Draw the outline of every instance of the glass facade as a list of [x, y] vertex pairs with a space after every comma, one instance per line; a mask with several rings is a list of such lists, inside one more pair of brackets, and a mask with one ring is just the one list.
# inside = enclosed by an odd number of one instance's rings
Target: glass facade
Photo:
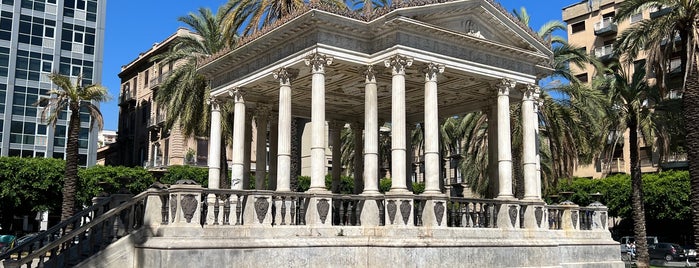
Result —
[[[57, 72], [67, 76], [76, 77], [82, 73], [84, 84], [101, 83], [101, 78], [106, 4], [105, 0], [1, 0], [0, 5], [0, 127], [0, 151], [3, 156], [42, 157], [64, 158], [69, 115], [67, 111], [59, 111], [59, 120], [55, 127], [47, 124], [42, 117], [43, 108], [35, 105], [41, 97], [49, 97], [48, 92], [53, 86], [48, 77], [51, 72]], [[81, 111], [81, 127], [79, 137], [79, 159], [81, 165], [94, 165], [96, 160], [97, 128], [90, 129], [91, 119], [85, 111]]]

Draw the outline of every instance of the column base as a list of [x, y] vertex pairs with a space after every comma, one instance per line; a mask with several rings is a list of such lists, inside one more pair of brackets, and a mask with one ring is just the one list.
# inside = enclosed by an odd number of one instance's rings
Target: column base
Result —
[[516, 204], [504, 203], [499, 205], [497, 220], [497, 224], [498, 228], [503, 229], [517, 229], [520, 227], [519, 218], [519, 213], [520, 207]]
[[546, 206], [545, 208], [545, 203], [541, 202], [533, 202], [529, 204], [523, 204], [520, 208], [520, 213], [522, 213], [521, 210], [524, 210], [524, 218], [523, 216], [524, 224], [524, 228], [529, 229], [548, 229], [548, 223], [544, 217]]
[[328, 227], [332, 226], [332, 200], [331, 196], [316, 196], [309, 198], [305, 216], [306, 225], [315, 226], [324, 226]]
[[[399, 190], [393, 191], [386, 193], [385, 202], [385, 226], [402, 227], [415, 226], [416, 224], [414, 220], [414, 212], [422, 213], [420, 209], [415, 209], [414, 197], [411, 192], [403, 189]], [[416, 225], [422, 225], [419, 221]]]
[[448, 204], [446, 196], [442, 196], [425, 201], [423, 209], [422, 220], [422, 226], [434, 228], [447, 228], [447, 206]]

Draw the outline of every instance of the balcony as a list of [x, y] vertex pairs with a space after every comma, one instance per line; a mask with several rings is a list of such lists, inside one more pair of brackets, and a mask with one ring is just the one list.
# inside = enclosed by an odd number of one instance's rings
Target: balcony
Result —
[[662, 169], [685, 169], [688, 167], [687, 154], [685, 153], [679, 152], [681, 153], [672, 153], [666, 156], [665, 159], [660, 165]]
[[601, 47], [598, 47], [594, 49], [594, 53], [597, 58], [604, 63], [607, 63], [613, 59], [614, 59], [614, 52], [613, 45], [609, 44]]
[[151, 79], [150, 80], [148, 84], [149, 88], [152, 89], [158, 86], [167, 79], [168, 75], [169, 77], [170, 72], [166, 72], [158, 76]]
[[655, 11], [651, 11], [650, 14], [650, 18], [653, 19], [663, 16], [671, 12], [673, 8], [667, 7]]
[[122, 105], [128, 104], [130, 102], [135, 102], [136, 99], [134, 95], [129, 89], [120, 92], [119, 100], [119, 104]]
[[612, 35], [617, 33], [617, 24], [613, 22], [613, 18], [609, 17], [608, 17], [594, 24], [594, 34], [597, 36], [605, 36]]
[[626, 171], [625, 160], [622, 158], [614, 158], [612, 159], [602, 159], [601, 161], [603, 172], [608, 174], [625, 173]]
[[162, 114], [156, 114], [158, 115], [149, 118], [148, 121], [148, 127], [153, 129], [161, 127], [164, 124], [166, 117], [164, 113], [160, 113]]

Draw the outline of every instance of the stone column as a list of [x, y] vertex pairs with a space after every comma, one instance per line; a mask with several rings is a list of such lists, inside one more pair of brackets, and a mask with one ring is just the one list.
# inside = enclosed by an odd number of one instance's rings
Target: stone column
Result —
[[271, 113], [269, 119], [270, 128], [269, 139], [269, 163], [268, 186], [268, 190], [276, 190], [277, 186], [277, 160], [278, 132], [278, 118], [277, 114]]
[[438, 104], [437, 81], [437, 75], [444, 71], [444, 66], [430, 63], [422, 70], [425, 76], [425, 86], [424, 113], [425, 117], [424, 122], [425, 125], [424, 130], [425, 150], [424, 154], [425, 168], [425, 194], [432, 195], [441, 194], [439, 181], [440, 177], [439, 130]]
[[499, 186], [498, 199], [509, 199], [514, 198], [512, 188], [512, 167], [511, 144], [510, 112], [509, 93], [515, 86], [515, 82], [508, 79], [503, 79], [497, 84], [498, 96], [497, 100], [498, 134], [498, 160]]
[[534, 111], [534, 95], [537, 90], [538, 92], [538, 86], [529, 84], [523, 91], [523, 96], [521, 110], [523, 141], [523, 166], [524, 188], [524, 199], [533, 200], [539, 200], [537, 189], [538, 185], [536, 178], [536, 140], [535, 135], [536, 119], [536, 115]]
[[[378, 115], [377, 86], [373, 66], [369, 65], [364, 73], [365, 77], [365, 118], [364, 156], [364, 188], [362, 194], [367, 195], [379, 195], [378, 186], [379, 161], [378, 150], [378, 136], [379, 132]], [[363, 224], [365, 222], [362, 218]]]
[[256, 156], [255, 189], [260, 190], [267, 189], [264, 186], [265, 179], [267, 174], [266, 170], [267, 164], [267, 128], [269, 112], [269, 108], [265, 105], [258, 105], [256, 112], [257, 114], [255, 118], [256, 126]]
[[291, 81], [298, 76], [298, 70], [286, 68], [281, 68], [273, 73], [274, 78], [279, 80], [280, 84], [279, 97], [278, 139], [277, 156], [277, 191], [291, 191], [290, 187], [291, 143]]
[[326, 161], [326, 157], [325, 153], [326, 147], [325, 135], [326, 131], [325, 112], [325, 73], [324, 68], [332, 63], [332, 58], [318, 53], [314, 53], [305, 58], [305, 64], [311, 67], [312, 79], [312, 101], [311, 126], [313, 138], [311, 142], [311, 180], [310, 187], [308, 191], [313, 192], [323, 192], [327, 191], [325, 187]]
[[252, 132], [252, 123], [253, 113], [246, 109], [245, 116], [245, 134], [243, 166], [243, 189], [250, 189], [250, 182], [251, 178], [250, 173], [251, 162]]
[[543, 104], [543, 100], [540, 99], [540, 92], [535, 92], [535, 103], [534, 107], [535, 115], [534, 113], [535, 124], [534, 126], [536, 145], [535, 149], [536, 153], [536, 169], [537, 195], [538, 199], [542, 199], [542, 191], [541, 168], [540, 144], [539, 129], [539, 119], [538, 117], [539, 113], [539, 109]]
[[363, 137], [362, 139], [363, 131], [363, 127], [360, 121], [351, 123], [351, 127], [354, 137], [354, 169], [354, 193], [359, 194], [363, 192], [364, 185], [363, 178], [363, 160], [361, 156], [363, 155]]
[[390, 68], [392, 72], [392, 118], [391, 125], [392, 131], [391, 135], [392, 139], [392, 166], [391, 173], [392, 181], [391, 192], [402, 193], [408, 193], [406, 185], [406, 169], [405, 165], [406, 157], [406, 125], [405, 102], [405, 68], [412, 65], [412, 58], [408, 58], [400, 55], [397, 55], [385, 60], [385, 66]]
[[245, 112], [244, 91], [240, 89], [235, 89], [228, 92], [234, 100], [234, 113], [233, 136], [232, 148], [231, 185], [231, 189], [240, 190], [244, 189], [243, 181], [244, 175], [244, 160], [245, 156], [244, 152], [245, 144], [245, 118], [246, 120]]
[[415, 145], [412, 144], [412, 132], [416, 130], [417, 124], [413, 122], [408, 122], [406, 129], [406, 164], [405, 162], [406, 168], [406, 186], [409, 192], [413, 192], [413, 184], [412, 186], [413, 181], [412, 176], [414, 175], [413, 168], [414, 159], [415, 151]]
[[330, 140], [332, 147], [332, 182], [331, 191], [334, 193], [340, 193], [341, 173], [342, 169], [341, 160], [341, 134], [344, 124], [341, 122], [336, 120], [332, 120], [329, 126], [330, 130]]
[[214, 98], [210, 98], [208, 101], [211, 106], [211, 127], [209, 143], [208, 160], [208, 188], [213, 189], [218, 189], [220, 186], [220, 160], [221, 138], [222, 133], [221, 130], [221, 119], [220, 104], [218, 100]]

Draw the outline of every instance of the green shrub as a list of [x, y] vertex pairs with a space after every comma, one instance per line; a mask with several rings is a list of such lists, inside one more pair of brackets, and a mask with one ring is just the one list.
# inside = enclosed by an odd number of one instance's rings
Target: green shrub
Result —
[[[137, 194], [147, 189], [155, 180], [152, 174], [145, 169], [141, 167], [107, 166], [98, 165], [85, 169], [80, 169], [78, 173], [79, 179], [77, 197], [78, 202], [86, 205], [91, 203], [91, 199], [103, 191], [109, 193], [115, 193], [123, 187], [133, 194]], [[121, 185], [124, 180], [126, 185]]]
[[179, 180], [193, 180], [198, 184], [204, 187], [208, 187], [208, 168], [197, 167], [193, 166], [183, 165], [171, 165], [168, 169], [165, 175], [160, 179], [160, 183], [173, 185]]

